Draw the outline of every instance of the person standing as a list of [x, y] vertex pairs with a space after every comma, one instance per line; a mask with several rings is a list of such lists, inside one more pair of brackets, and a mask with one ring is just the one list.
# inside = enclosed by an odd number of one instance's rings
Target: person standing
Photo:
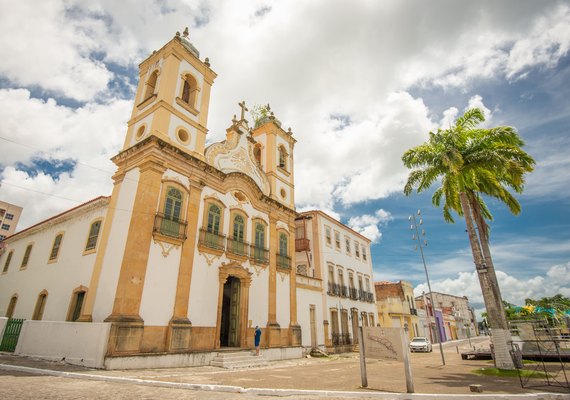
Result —
[[262, 332], [258, 325], [255, 329], [254, 342], [256, 353], [255, 355], [258, 356], [260, 355], [260, 347], [259, 349], [260, 344], [261, 334]]

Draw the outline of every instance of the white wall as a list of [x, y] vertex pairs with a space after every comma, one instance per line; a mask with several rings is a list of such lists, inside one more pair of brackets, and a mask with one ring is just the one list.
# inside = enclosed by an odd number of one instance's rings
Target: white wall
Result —
[[297, 319], [302, 328], [302, 346], [307, 347], [311, 347], [311, 336], [310, 313], [310, 305], [315, 305], [315, 319], [317, 334], [317, 346], [324, 346], [325, 342], [324, 338], [324, 334], [322, 302], [322, 293], [317, 291], [299, 288], [297, 290]]
[[[0, 259], [0, 265], [3, 269], [8, 252], [14, 250], [13, 256], [7, 272], [0, 274], [0, 315], [5, 315], [11, 296], [17, 293], [18, 297], [13, 316], [15, 318], [31, 318], [40, 292], [45, 289], [48, 295], [43, 315], [43, 320], [65, 321], [73, 290], [81, 285], [89, 286], [96, 253], [84, 254], [85, 247], [91, 223], [95, 220], [106, 217], [107, 206], [104, 202], [98, 208], [87, 210], [72, 210], [73, 218], [64, 217], [47, 222], [35, 228], [23, 232], [7, 242], [7, 251]], [[55, 262], [48, 262], [55, 237], [58, 233], [63, 233], [63, 237], [60, 247], [59, 254]], [[20, 269], [26, 248], [29, 244], [33, 244], [31, 253], [26, 269]], [[101, 233], [96, 247], [99, 248]]]
[[125, 246], [132, 213], [132, 209], [136, 193], [140, 173], [138, 168], [126, 173], [121, 186], [114, 214], [113, 221], [108, 221], [111, 225], [109, 236], [96, 295], [94, 308], [92, 313], [93, 321], [102, 321], [111, 314], [117, 286]]
[[82, 323], [26, 320], [23, 324], [15, 354], [41, 358], [51, 360], [61, 360], [64, 358], [67, 363], [95, 368], [104, 368], [104, 356], [106, 351], [111, 323]]
[[8, 318], [4, 317], [0, 317], [0, 343], [3, 337], [4, 330], [8, 320]]

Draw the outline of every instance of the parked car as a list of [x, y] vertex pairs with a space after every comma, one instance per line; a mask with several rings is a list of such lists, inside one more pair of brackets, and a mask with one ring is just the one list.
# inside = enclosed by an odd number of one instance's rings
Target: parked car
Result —
[[414, 337], [411, 341], [409, 345], [410, 351], [413, 352], [419, 351], [424, 352], [432, 352], [432, 345], [430, 341], [425, 337]]

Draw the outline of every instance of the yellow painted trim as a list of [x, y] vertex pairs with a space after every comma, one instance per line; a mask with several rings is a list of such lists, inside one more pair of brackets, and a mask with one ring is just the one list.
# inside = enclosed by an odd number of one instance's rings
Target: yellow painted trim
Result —
[[81, 316], [83, 312], [81, 311], [84, 309], [85, 305], [85, 301], [87, 297], [88, 289], [88, 288], [82, 285], [80, 285], [73, 290], [72, 293], [68, 308], [66, 319], [66, 321], [71, 321], [72, 315], [74, 310], [77, 302], [77, 298], [76, 297], [77, 293], [82, 291], [85, 292], [85, 295], [83, 303], [80, 312], [80, 316]]
[[[63, 243], [64, 235], [65, 231], [60, 231], [55, 234], [53, 242], [48, 255], [48, 259], [47, 263], [50, 264], [55, 263], [58, 261], [59, 255], [60, 254]], [[59, 235], [62, 235], [59, 246], [58, 251], [55, 257], [56, 258], [50, 259], [52, 251], [53, 253], [54, 244], [55, 246], [55, 241]]]
[[[102, 217], [98, 217], [90, 222], [84, 246], [83, 247], [83, 256], [97, 252], [98, 244], [99, 246], [100, 237], [104, 223], [104, 218]], [[89, 236], [91, 231], [91, 227], [98, 221], [101, 221], [101, 225], [98, 233], [96, 243], [94, 248], [90, 249], [86, 249], [88, 241], [89, 241]]]

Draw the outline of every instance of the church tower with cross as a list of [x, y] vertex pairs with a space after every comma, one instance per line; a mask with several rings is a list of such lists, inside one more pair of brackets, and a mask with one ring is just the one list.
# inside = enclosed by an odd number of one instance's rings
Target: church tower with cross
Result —
[[139, 83], [124, 145], [124, 149], [129, 148], [150, 135], [154, 135], [183, 150], [188, 151], [195, 156], [202, 157], [205, 147], [210, 94], [212, 85], [217, 75], [210, 67], [209, 59], [200, 60], [200, 53], [189, 40], [189, 35], [187, 27], [181, 36], [178, 32], [173, 39], [141, 63], [139, 67]]

